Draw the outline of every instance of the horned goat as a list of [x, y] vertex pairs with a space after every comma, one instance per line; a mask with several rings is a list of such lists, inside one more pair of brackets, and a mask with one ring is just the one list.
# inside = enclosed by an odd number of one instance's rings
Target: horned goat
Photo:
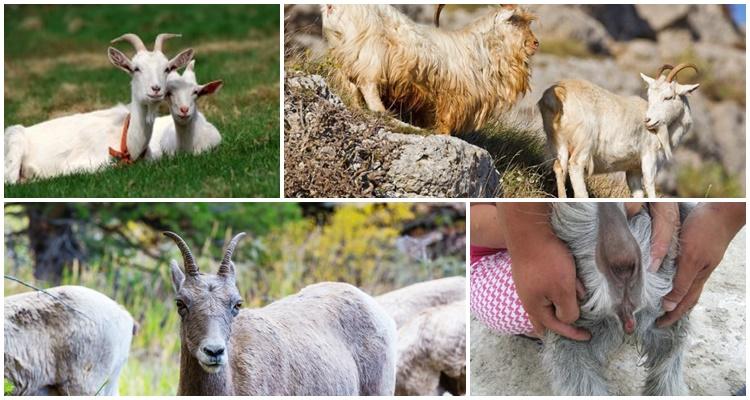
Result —
[[[687, 389], [682, 374], [682, 362], [688, 339], [689, 330], [687, 314], [670, 327], [657, 328], [654, 321], [663, 314], [661, 299], [672, 290], [672, 283], [676, 269], [675, 260], [678, 250], [677, 236], [673, 238], [669, 251], [657, 272], [649, 272], [650, 258], [651, 218], [645, 210], [628, 220], [623, 203], [554, 203], [551, 216], [552, 227], [557, 236], [568, 245], [575, 260], [577, 276], [587, 290], [580, 306], [580, 317], [573, 325], [590, 330], [592, 337], [588, 342], [575, 341], [551, 332], [546, 333], [542, 355], [543, 362], [551, 378], [553, 392], [557, 395], [607, 395], [606, 364], [611, 355], [625, 340], [626, 335], [634, 334], [647, 371], [647, 377], [643, 391], [643, 395], [686, 395]], [[684, 220], [690, 209], [681, 204], [680, 217]]]
[[50, 120], [28, 127], [17, 125], [5, 129], [5, 182], [11, 183], [34, 178], [46, 178], [80, 172], [92, 172], [110, 164], [113, 156], [127, 163], [139, 159], [146, 150], [152, 134], [153, 123], [157, 115], [158, 105], [164, 98], [166, 79], [169, 73], [187, 64], [193, 56], [193, 49], [184, 50], [169, 61], [162, 52], [163, 41], [181, 35], [162, 33], [156, 37], [153, 51], [149, 51], [137, 35], [128, 32], [111, 42], [127, 41], [134, 46], [136, 53], [132, 60], [114, 47], [108, 48], [109, 61], [131, 76], [131, 102], [127, 105], [118, 105], [109, 109], [71, 115]]
[[[565, 181], [568, 174], [576, 197], [588, 197], [584, 175], [625, 171], [627, 183], [633, 197], [643, 197], [644, 188], [648, 197], [656, 197], [655, 180], [658, 168], [672, 157], [672, 148], [678, 145], [685, 134], [691, 129], [692, 121], [687, 95], [698, 88], [699, 84], [681, 85], [675, 79], [678, 73], [686, 68], [696, 69], [695, 65], [682, 63], [675, 67], [665, 65], [659, 69], [656, 79], [641, 74], [642, 79], [648, 84], [648, 101], [635, 96], [625, 97], [614, 94], [585, 80], [563, 80], [547, 89], [538, 104], [542, 117], [548, 148], [555, 158], [553, 168], [556, 178], [559, 198], [566, 197]], [[666, 77], [661, 74], [670, 69]]]
[[328, 4], [321, 7], [323, 31], [330, 48], [330, 54], [337, 68], [336, 75], [357, 102], [361, 96], [369, 109], [376, 112], [396, 111], [418, 126], [433, 128], [443, 134], [455, 134], [478, 130], [491, 118], [507, 110], [529, 90], [530, 67], [529, 59], [536, 51], [539, 44], [530, 27], [533, 16], [519, 8], [498, 8], [461, 30], [447, 31], [416, 23], [390, 5], [358, 5]]
[[448, 393], [455, 395], [465, 395], [466, 369], [466, 300], [459, 300], [449, 304], [433, 307], [425, 310], [399, 328], [398, 361], [396, 384], [396, 395], [442, 395]]
[[13, 395], [63, 395], [92, 396], [98, 393], [111, 396], [118, 394], [118, 380], [120, 372], [126, 362], [136, 325], [130, 314], [118, 304], [106, 296], [94, 290], [78, 286], [60, 286], [41, 292], [32, 292], [9, 296], [4, 298], [4, 377], [13, 384]]
[[466, 281], [465, 277], [456, 276], [417, 283], [409, 286], [392, 291], [376, 297], [376, 300], [394, 320], [398, 329], [407, 322], [412, 320], [422, 312], [428, 309], [466, 299]]
[[374, 299], [351, 285], [327, 282], [308, 286], [296, 294], [277, 301], [259, 309], [240, 309], [242, 302], [236, 283], [232, 253], [244, 233], [236, 235], [228, 245], [216, 275], [201, 273], [187, 244], [175, 233], [165, 232], [178, 246], [184, 259], [184, 272], [173, 259], [171, 266], [172, 279], [176, 293], [176, 304], [181, 320], [181, 356], [178, 395], [379, 395], [384, 396], [393, 395], [395, 387], [397, 331], [393, 321]]
[[165, 154], [171, 155], [177, 152], [183, 152], [198, 154], [218, 146], [221, 141], [221, 136], [217, 128], [207, 120], [203, 114], [198, 110], [197, 101], [200, 97], [217, 92], [223, 85], [222, 80], [212, 81], [202, 85], [197, 83], [195, 71], [195, 60], [191, 60], [181, 76], [176, 71], [169, 74], [167, 81], [167, 87], [165, 96], [169, 104], [171, 116], [165, 116], [157, 118], [154, 124], [153, 133], [146, 158], [153, 159], [161, 158]]

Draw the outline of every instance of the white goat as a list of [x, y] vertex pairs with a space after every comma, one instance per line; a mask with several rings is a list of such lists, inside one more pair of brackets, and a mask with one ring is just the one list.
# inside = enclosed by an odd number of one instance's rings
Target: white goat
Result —
[[373, 298], [349, 284], [328, 282], [308, 286], [296, 294], [279, 300], [259, 309], [241, 309], [242, 300], [235, 279], [235, 267], [231, 259], [233, 251], [244, 233], [236, 235], [228, 245], [216, 275], [201, 273], [188, 246], [176, 233], [164, 232], [178, 245], [184, 260], [184, 272], [174, 260], [171, 265], [172, 279], [176, 294], [177, 310], [181, 318], [181, 356], [178, 395], [238, 395], [243, 396], [280, 395], [289, 396], [312, 395], [375, 395], [386, 396], [393, 395], [395, 387], [397, 334], [394, 322]]
[[63, 395], [94, 396], [101, 387], [101, 395], [118, 395], [118, 376], [126, 362], [136, 325], [129, 313], [117, 303], [99, 292], [81, 286], [61, 286], [46, 290], [49, 294], [33, 292], [4, 297], [4, 377], [14, 385], [12, 395]]
[[386, 293], [375, 298], [394, 320], [399, 328], [407, 322], [412, 320], [422, 312], [428, 309], [466, 299], [466, 277], [456, 276], [418, 283]]
[[[660, 68], [656, 80], [641, 73], [642, 78], [648, 85], [648, 102], [637, 96], [628, 97], [618, 96], [585, 80], [563, 80], [547, 89], [538, 104], [547, 138], [548, 148], [556, 157], [553, 167], [556, 178], [559, 198], [566, 197], [565, 182], [568, 171], [575, 197], [588, 197], [584, 175], [625, 171], [627, 182], [633, 197], [643, 197], [644, 188], [648, 197], [656, 197], [655, 178], [660, 164], [671, 159], [672, 147], [677, 146], [692, 126], [689, 103], [686, 96], [698, 88], [700, 84], [682, 85], [674, 80], [677, 74], [685, 68], [697, 69], [694, 65], [682, 63], [673, 68], [667, 64]], [[661, 74], [669, 68], [671, 72], [665, 77]]]
[[200, 85], [197, 82], [195, 71], [195, 60], [191, 60], [181, 76], [176, 72], [171, 72], [167, 79], [167, 88], [165, 96], [169, 104], [171, 116], [165, 116], [157, 118], [154, 124], [153, 133], [146, 158], [151, 159], [159, 159], [165, 154], [171, 155], [177, 152], [186, 152], [194, 154], [198, 154], [218, 146], [221, 141], [221, 136], [218, 130], [214, 125], [207, 121], [204, 115], [198, 111], [197, 104], [198, 98], [215, 93], [222, 87], [223, 82], [219, 80]]
[[192, 59], [193, 49], [184, 50], [169, 61], [162, 52], [163, 41], [180, 35], [164, 33], [157, 36], [153, 51], [148, 51], [138, 35], [127, 33], [111, 42], [127, 41], [134, 46], [136, 53], [132, 60], [113, 47], [108, 48], [109, 61], [131, 76], [131, 104], [119, 105], [108, 109], [57, 118], [28, 127], [17, 125], [5, 129], [5, 183], [15, 183], [21, 180], [36, 178], [46, 178], [79, 172], [91, 172], [111, 164], [112, 156], [128, 163], [140, 158], [147, 148], [150, 138], [159, 103], [163, 100], [167, 74], [185, 65]]
[[341, 4], [321, 6], [323, 31], [330, 47], [330, 53], [338, 69], [338, 77], [356, 102], [362, 97], [370, 110], [377, 112], [396, 111], [416, 125], [433, 128], [442, 134], [461, 133], [479, 129], [492, 117], [508, 109], [529, 90], [529, 59], [537, 50], [538, 42], [530, 28], [533, 16], [519, 8], [509, 7], [498, 8], [487, 15], [474, 21], [462, 30], [449, 31], [418, 24], [391, 6], [372, 4], [345, 5]]
[[398, 362], [396, 388], [396, 395], [442, 395], [446, 393], [461, 395], [465, 393], [466, 370], [466, 300], [461, 300], [449, 304], [430, 308], [415, 316], [399, 329]]

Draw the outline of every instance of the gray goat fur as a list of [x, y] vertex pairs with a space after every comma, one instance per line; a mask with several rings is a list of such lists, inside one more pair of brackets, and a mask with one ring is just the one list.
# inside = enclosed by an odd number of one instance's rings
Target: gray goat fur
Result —
[[378, 303], [382, 306], [395, 321], [398, 328], [412, 320], [423, 311], [433, 307], [443, 305], [466, 299], [466, 278], [462, 276], [455, 276], [427, 281], [414, 284], [385, 293], [375, 298]]
[[[606, 278], [597, 268], [595, 250], [597, 245], [598, 215], [597, 203], [555, 203], [552, 208], [551, 220], [553, 228], [558, 237], [569, 246], [576, 263], [577, 274], [587, 291], [580, 307], [580, 318], [573, 324], [591, 331], [592, 339], [586, 342], [573, 341], [549, 331], [545, 337], [541, 357], [551, 379], [553, 392], [557, 395], [609, 395], [609, 390], [605, 375], [609, 355], [626, 341], [626, 336], [621, 322], [614, 310], [614, 303]], [[672, 326], [665, 328], [656, 328], [655, 320], [664, 313], [661, 307], [661, 298], [672, 290], [672, 282], [676, 269], [675, 260], [678, 253], [677, 234], [673, 239], [667, 255], [656, 273], [649, 272], [650, 254], [651, 216], [643, 210], [627, 221], [629, 229], [640, 248], [640, 266], [643, 277], [640, 304], [635, 313], [636, 327], [634, 334], [648, 376], [643, 388], [643, 395], [687, 395], [687, 389], [682, 372], [683, 357], [686, 349], [689, 330], [688, 315], [684, 316]], [[680, 205], [680, 220], [684, 219], [690, 211], [690, 206]], [[618, 204], [623, 213], [625, 205]]]
[[95, 395], [101, 387], [100, 395], [118, 395], [118, 380], [121, 369], [125, 365], [136, 325], [130, 314], [121, 306], [102, 293], [81, 286], [60, 286], [45, 290], [50, 294], [37, 291], [4, 297], [4, 377], [14, 385], [12, 395]]

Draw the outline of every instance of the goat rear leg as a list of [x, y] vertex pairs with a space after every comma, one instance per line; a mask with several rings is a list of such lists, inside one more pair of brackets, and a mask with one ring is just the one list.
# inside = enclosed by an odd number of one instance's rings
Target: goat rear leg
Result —
[[671, 396], [688, 395], [688, 390], [683, 378], [682, 363], [687, 344], [688, 328], [688, 318], [684, 317], [668, 328], [660, 329], [652, 325], [640, 333], [643, 353], [646, 357], [647, 378], [643, 390], [643, 395], [662, 395]]
[[565, 188], [568, 169], [568, 152], [567, 148], [563, 147], [558, 150], [557, 158], [554, 161], [553, 166], [553, 170], [555, 174], [557, 186], [558, 196], [560, 198], [567, 198], [566, 187]]
[[550, 376], [553, 394], [575, 396], [608, 395], [608, 387], [604, 373], [605, 358], [611, 349], [611, 345], [600, 338], [605, 338], [609, 335], [598, 336], [592, 331], [592, 339], [588, 342], [579, 342], [564, 338], [551, 333], [546, 336], [542, 356], [544, 367]]
[[21, 173], [24, 155], [26, 154], [27, 142], [24, 127], [20, 125], [14, 125], [5, 129], [4, 152], [4, 173], [5, 183], [12, 184], [19, 182], [21, 179]]
[[385, 113], [386, 109], [383, 104], [380, 97], [378, 89], [377, 84], [373, 83], [366, 83], [360, 86], [359, 88], [368, 107], [372, 111], [376, 112]]

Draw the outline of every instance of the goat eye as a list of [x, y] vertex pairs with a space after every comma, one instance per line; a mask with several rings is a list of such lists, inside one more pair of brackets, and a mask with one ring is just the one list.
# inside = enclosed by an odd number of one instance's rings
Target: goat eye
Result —
[[140, 68], [139, 67], [135, 67], [133, 71], [136, 72], [140, 72]]
[[235, 303], [233, 307], [232, 312], [233, 316], [236, 316], [239, 312], [242, 306], [242, 302], [240, 301], [236, 303]]
[[197, 91], [199, 90], [194, 90], [193, 95], [197, 96], [199, 92]]
[[181, 317], [184, 317], [187, 313], [187, 307], [183, 301], [178, 299], [175, 302], [178, 309], [178, 312]]

